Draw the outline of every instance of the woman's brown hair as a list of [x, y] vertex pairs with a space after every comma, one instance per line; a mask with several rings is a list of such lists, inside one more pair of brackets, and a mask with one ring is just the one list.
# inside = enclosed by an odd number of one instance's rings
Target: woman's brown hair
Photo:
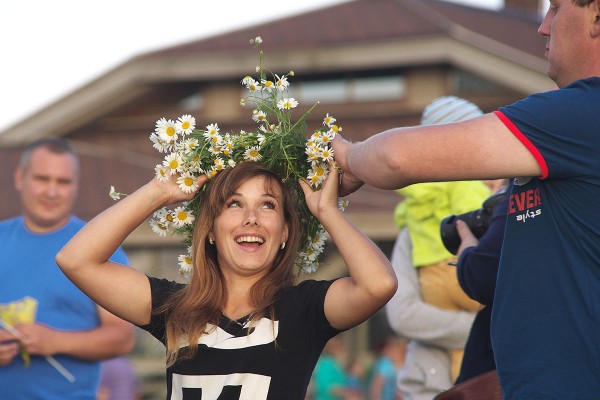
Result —
[[[266, 316], [274, 317], [273, 306], [276, 294], [282, 289], [294, 285], [294, 266], [300, 242], [300, 222], [295, 209], [296, 201], [276, 174], [258, 162], [243, 162], [234, 167], [221, 172], [209, 182], [197, 212], [192, 244], [193, 272], [188, 285], [174, 295], [157, 312], [166, 312], [167, 365], [171, 365], [179, 359], [190, 359], [196, 355], [198, 338], [207, 331], [207, 324], [218, 325], [227, 294], [223, 276], [218, 264], [216, 247], [208, 243], [208, 234], [212, 229], [214, 220], [218, 216], [227, 200], [232, 196], [242, 183], [252, 178], [261, 176], [265, 178], [266, 190], [271, 194], [277, 194], [276, 187], [280, 189], [284, 219], [288, 226], [288, 238], [285, 248], [279, 251], [269, 270], [251, 289], [251, 302], [254, 307], [253, 320]], [[180, 339], [188, 345], [179, 351]]]

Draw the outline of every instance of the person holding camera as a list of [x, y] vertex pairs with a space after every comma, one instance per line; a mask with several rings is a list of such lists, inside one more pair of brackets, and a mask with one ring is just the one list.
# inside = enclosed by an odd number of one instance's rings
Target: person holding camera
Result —
[[[481, 207], [483, 202], [491, 194], [489, 189], [482, 181], [461, 181], [457, 182], [430, 182], [413, 185], [397, 190], [405, 198], [395, 209], [395, 221], [399, 228], [408, 228], [412, 249], [410, 262], [417, 272], [420, 293], [424, 302], [430, 305], [444, 310], [474, 312], [478, 311], [481, 305], [467, 296], [458, 284], [455, 267], [448, 264], [456, 262], [456, 257], [445, 248], [440, 236], [440, 226], [443, 218], [451, 214], [461, 214]], [[464, 99], [453, 96], [444, 96], [434, 100], [424, 108], [421, 118], [421, 125], [436, 125], [465, 120], [482, 115], [482, 111], [474, 104]], [[470, 325], [465, 328], [460, 344], [453, 342], [455, 347], [447, 348], [450, 358], [450, 383], [455, 381], [460, 370], [463, 348]], [[411, 331], [406, 316], [410, 314], [409, 303], [401, 303], [389, 317], [392, 326], [397, 326], [400, 334], [406, 335]], [[427, 313], [419, 313], [416, 323], [423, 327], [423, 320], [429, 319], [440, 320]], [[397, 295], [396, 300], [400, 302], [405, 295]], [[419, 340], [419, 335], [415, 337], [409, 334], [409, 338]], [[400, 263], [392, 259], [392, 265]], [[400, 292], [404, 286], [400, 283]], [[432, 332], [425, 332], [426, 336]], [[404, 319], [399, 322], [395, 319]], [[414, 381], [414, 377], [408, 379]]]
[[474, 321], [465, 346], [463, 359], [459, 376], [456, 383], [460, 383], [483, 373], [496, 369], [494, 354], [492, 347], [490, 330], [492, 309], [501, 251], [506, 222], [506, 217], [511, 186], [508, 180], [500, 180], [502, 183], [494, 197], [498, 199], [490, 210], [491, 218], [487, 219], [484, 228], [484, 233], [479, 237], [473, 232], [468, 222], [457, 218], [455, 224], [457, 234], [461, 240], [457, 252], [457, 275], [460, 286], [470, 298], [479, 302], [484, 306], [477, 314]]

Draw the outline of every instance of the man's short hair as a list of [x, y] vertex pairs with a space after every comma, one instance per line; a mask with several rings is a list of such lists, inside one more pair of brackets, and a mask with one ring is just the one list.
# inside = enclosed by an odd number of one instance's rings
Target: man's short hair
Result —
[[75, 160], [77, 174], [79, 174], [79, 159], [78, 155], [68, 141], [61, 137], [45, 137], [37, 140], [27, 145], [23, 151], [20, 158], [19, 165], [20, 169], [26, 170], [29, 164], [33, 151], [39, 148], [44, 148], [53, 153], [58, 154], [70, 154]]

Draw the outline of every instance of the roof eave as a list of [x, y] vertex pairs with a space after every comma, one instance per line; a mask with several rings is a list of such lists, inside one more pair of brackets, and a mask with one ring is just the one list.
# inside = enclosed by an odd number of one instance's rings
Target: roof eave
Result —
[[[421, 65], [448, 64], [477, 74], [526, 95], [551, 89], [553, 85], [545, 73], [546, 61], [474, 33], [458, 30], [450, 37], [446, 35], [408, 38], [409, 39], [358, 43], [330, 48], [326, 47], [273, 52], [268, 55], [267, 63], [272, 71], [288, 72], [292, 66], [297, 75], [306, 75], [303, 71], [318, 73], [340, 70], [354, 70]], [[22, 144], [43, 136], [59, 136], [98, 117], [143, 94], [159, 83], [192, 80], [206, 81], [230, 78], [239, 79], [255, 69], [256, 57], [253, 51], [223, 51], [209, 56], [200, 54], [174, 58], [136, 58], [111, 71], [27, 118], [27, 123], [18, 123], [0, 133], [0, 146], [5, 147]]]

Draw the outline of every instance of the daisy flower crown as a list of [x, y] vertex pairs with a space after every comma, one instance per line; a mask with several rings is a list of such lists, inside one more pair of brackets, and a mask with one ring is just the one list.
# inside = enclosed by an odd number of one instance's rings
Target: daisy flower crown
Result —
[[[223, 170], [234, 167], [237, 163], [250, 160], [260, 162], [276, 173], [291, 192], [302, 227], [300, 250], [295, 262], [300, 272], [310, 273], [316, 271], [319, 264], [318, 256], [325, 250], [326, 231], [308, 209], [298, 179], [306, 179], [315, 190], [320, 188], [329, 172], [329, 162], [333, 161], [333, 151], [329, 145], [341, 128], [336, 124], [336, 119], [328, 114], [324, 117], [322, 126], [308, 134], [306, 126], [306, 118], [318, 103], [296, 120], [292, 121], [292, 110], [300, 104], [289, 94], [289, 78], [294, 76], [293, 70], [284, 75], [277, 75], [263, 67], [262, 39], [257, 37], [249, 42], [257, 49], [259, 65], [256, 69], [258, 77], [245, 76], [240, 82], [249, 92], [241, 101], [241, 106], [252, 105], [252, 119], [257, 125], [256, 132], [222, 133], [217, 123], [206, 125], [204, 129], [196, 127], [196, 119], [190, 115], [184, 115], [175, 120], [162, 118], [157, 121], [155, 130], [150, 135], [153, 147], [161, 153], [166, 153], [162, 162], [155, 167], [156, 180], [165, 181], [169, 176], [178, 174], [177, 182], [181, 190], [187, 193], [198, 191], [193, 200], [171, 209], [165, 207], [156, 211], [150, 221], [151, 228], [157, 235], [178, 234], [188, 247], [188, 253], [179, 256], [179, 273], [188, 279], [192, 270], [191, 247], [195, 216], [195, 212], [204, 200], [207, 184], [198, 189], [196, 178], [203, 173], [211, 178]], [[111, 186], [110, 196], [116, 200], [122, 195]], [[339, 208], [343, 211], [347, 206], [347, 201], [339, 201]]]

